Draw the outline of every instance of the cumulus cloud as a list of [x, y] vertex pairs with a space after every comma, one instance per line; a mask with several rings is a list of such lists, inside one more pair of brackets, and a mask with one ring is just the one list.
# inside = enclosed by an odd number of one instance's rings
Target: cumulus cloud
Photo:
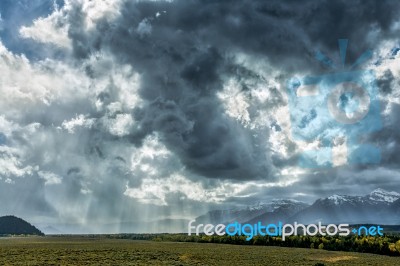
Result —
[[59, 176], [53, 173], [44, 171], [39, 171], [38, 173], [39, 177], [45, 180], [45, 185], [50, 185], [61, 184], [62, 180], [63, 179]]
[[85, 115], [80, 114], [80, 115], [73, 119], [69, 121], [65, 121], [62, 123], [62, 127], [68, 131], [70, 133], [74, 133], [76, 127], [82, 127], [91, 128], [93, 125], [95, 121], [95, 119], [86, 119]]
[[37, 42], [44, 43], [48, 43], [53, 44], [61, 48], [65, 48], [67, 49], [71, 48], [71, 41], [68, 37], [68, 24], [64, 19], [63, 21], [64, 15], [60, 14], [61, 10], [57, 9], [47, 17], [43, 18], [41, 17], [33, 21], [33, 25], [29, 26], [22, 26], [19, 30], [19, 32], [23, 38], [30, 38]]

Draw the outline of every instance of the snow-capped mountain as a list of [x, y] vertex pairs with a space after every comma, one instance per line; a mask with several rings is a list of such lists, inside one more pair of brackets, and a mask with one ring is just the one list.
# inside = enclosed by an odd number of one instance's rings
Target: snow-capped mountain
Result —
[[333, 195], [326, 198], [322, 198], [317, 200], [309, 207], [291, 217], [292, 222], [296, 221], [304, 223], [314, 223], [320, 221], [324, 223], [351, 223], [355, 224], [368, 223], [393, 224], [398, 224], [400, 220], [391, 209], [393, 209], [392, 205], [400, 199], [400, 194], [396, 192], [391, 192], [379, 188], [364, 196]]
[[400, 199], [400, 193], [394, 192], [395, 191], [389, 192], [387, 191], [379, 188], [369, 193], [371, 194], [367, 195], [368, 199], [373, 201], [380, 202], [392, 203], [399, 199]]
[[305, 203], [299, 201], [287, 200], [281, 200], [278, 204], [274, 205], [274, 208], [267, 211], [251, 219], [249, 219], [245, 222], [252, 224], [259, 222], [275, 223], [282, 222], [284, 223], [288, 221], [290, 217], [291, 217], [300, 211], [308, 207], [309, 205]]
[[350, 204], [354, 204], [359, 202], [363, 202], [363, 197], [357, 196], [353, 196], [339, 195], [333, 194], [335, 195], [329, 196], [330, 197], [323, 199], [318, 200], [325, 203], [323, 204], [330, 205], [335, 205]]
[[335, 194], [326, 198], [317, 200], [323, 202], [328, 205], [332, 204], [335, 205], [350, 204], [354, 205], [361, 204], [385, 204], [389, 205], [400, 198], [400, 194], [394, 191], [390, 192], [379, 188], [364, 196], [359, 196], [337, 195]]

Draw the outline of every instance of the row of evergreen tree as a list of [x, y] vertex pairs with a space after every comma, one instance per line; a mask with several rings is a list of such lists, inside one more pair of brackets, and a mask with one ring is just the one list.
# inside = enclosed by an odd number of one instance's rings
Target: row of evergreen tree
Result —
[[368, 236], [353, 235], [345, 236], [294, 236], [286, 237], [284, 242], [281, 237], [261, 236], [255, 236], [252, 240], [247, 241], [245, 236], [221, 236], [193, 235], [189, 236], [186, 234], [119, 234], [117, 235], [109, 235], [110, 238], [118, 238], [138, 240], [168, 241], [179, 242], [219, 243], [224, 244], [247, 245], [258, 245], [271, 246], [292, 247], [303, 248], [322, 249], [336, 251], [344, 251], [370, 253], [395, 256], [400, 256], [400, 235]]

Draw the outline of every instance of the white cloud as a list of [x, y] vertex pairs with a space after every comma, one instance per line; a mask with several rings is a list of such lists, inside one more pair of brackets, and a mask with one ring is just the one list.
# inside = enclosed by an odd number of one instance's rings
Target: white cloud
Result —
[[0, 132], [5, 135], [5, 136], [10, 137], [13, 131], [18, 130], [20, 127], [16, 124], [11, 121], [9, 121], [2, 115], [0, 115]]
[[10, 117], [14, 120], [22, 119], [26, 116], [48, 107], [55, 103], [59, 104], [66, 103], [73, 103], [85, 98], [92, 97], [93, 93], [89, 90], [90, 80], [78, 69], [71, 67], [61, 62], [48, 59], [32, 63], [23, 55], [15, 55], [9, 51], [0, 42], [0, 70], [2, 74], [2, 78], [0, 81], [0, 111], [6, 118]]
[[118, 17], [120, 14], [120, 6], [122, 2], [121, 0], [103, 0], [99, 1], [83, 0], [66, 0], [62, 8], [60, 10], [56, 5], [54, 11], [48, 16], [39, 18], [33, 21], [33, 24], [29, 26], [22, 26], [19, 31], [22, 38], [30, 38], [38, 42], [43, 43], [53, 44], [61, 48], [72, 49], [72, 42], [68, 35], [69, 26], [68, 17], [69, 13], [74, 9], [75, 5], [79, 5], [83, 13], [85, 21], [85, 31], [91, 30], [96, 24], [98, 20], [106, 18], [111, 21]]
[[[82, 10], [86, 15], [86, 19], [87, 31], [94, 27], [99, 19], [106, 18], [109, 20], [113, 20], [120, 15], [120, 8], [123, 1], [121, 0], [105, 0], [99, 1], [81, 0], [77, 0], [82, 6]], [[67, 0], [65, 5], [67, 10], [75, 1], [73, 0]]]
[[246, 96], [242, 91], [241, 85], [231, 78], [224, 86], [223, 91], [219, 92], [217, 95], [223, 103], [225, 107], [225, 112], [231, 117], [236, 119], [245, 125], [249, 125], [250, 121], [250, 116], [248, 110], [250, 106], [249, 101]]
[[74, 133], [76, 128], [78, 127], [91, 128], [95, 122], [95, 119], [91, 118], [87, 118], [88, 115], [85, 115], [82, 114], [78, 115], [74, 118], [68, 121], [65, 120], [62, 124], [62, 127], [72, 134]]
[[72, 49], [72, 43], [68, 36], [68, 24], [66, 20], [65, 13], [61, 10], [56, 10], [47, 17], [43, 18], [39, 18], [33, 21], [33, 25], [29, 26], [22, 26], [19, 31], [22, 38], [30, 38], [38, 42], [43, 43], [48, 43], [53, 44], [59, 47], [63, 48]]
[[151, 34], [152, 30], [152, 27], [150, 22], [149, 19], [143, 19], [139, 24], [137, 28], [137, 33], [138, 31], [139, 35], [143, 37], [143, 36]]
[[51, 172], [43, 171], [39, 171], [38, 173], [39, 177], [45, 180], [45, 185], [50, 185], [61, 184], [62, 180], [62, 177], [58, 176], [58, 175]]
[[173, 158], [173, 154], [160, 142], [158, 134], [154, 134], [145, 138], [143, 145], [139, 148], [135, 149], [132, 153], [131, 157], [130, 168], [131, 172], [135, 175], [152, 177], [153, 178], [162, 178], [167, 177], [162, 174], [165, 169], [162, 168], [168, 168], [169, 165], [173, 165], [175, 158]]
[[22, 177], [32, 175], [37, 168], [29, 165], [26, 166], [20, 158], [22, 154], [19, 150], [5, 146], [0, 146], [0, 176], [6, 177], [11, 179], [14, 177]]
[[117, 114], [115, 118], [116, 119], [109, 119], [109, 130], [111, 134], [118, 136], [124, 136], [129, 134], [134, 122], [133, 121], [132, 116], [129, 114]]
[[168, 205], [166, 198], [169, 194], [178, 193], [178, 192], [184, 195], [186, 199], [204, 202], [220, 202], [224, 200], [227, 195], [219, 193], [233, 193], [226, 191], [221, 191], [221, 188], [212, 189], [208, 190], [204, 188], [200, 182], [193, 182], [180, 175], [173, 175], [169, 177], [161, 179], [156, 179], [144, 178], [140, 187], [138, 188], [127, 188], [124, 194], [129, 197], [137, 199], [142, 203], [158, 205]]

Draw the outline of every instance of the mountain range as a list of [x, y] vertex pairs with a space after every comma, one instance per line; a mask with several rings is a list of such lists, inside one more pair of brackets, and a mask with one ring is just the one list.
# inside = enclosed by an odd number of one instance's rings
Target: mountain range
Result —
[[226, 224], [236, 221], [240, 223], [256, 223], [260, 221], [264, 223], [276, 223], [280, 221], [284, 223], [293, 223], [295, 222], [307, 224], [321, 222], [324, 224], [336, 223], [361, 224], [376, 224], [395, 225], [400, 224], [400, 193], [387, 191], [382, 189], [377, 189], [364, 196], [334, 195], [324, 198], [320, 198], [310, 205], [303, 202], [287, 199], [279, 200], [275, 200], [269, 203], [260, 203], [244, 208], [225, 210], [214, 210], [207, 213], [196, 218], [196, 223], [210, 223], [215, 224], [222, 223]]
[[[306, 224], [322, 222], [324, 224], [338, 223], [359, 224], [400, 225], [400, 193], [387, 191], [382, 189], [377, 189], [368, 194], [361, 196], [339, 195], [332, 195], [328, 197], [318, 199], [312, 204], [308, 204], [303, 202], [290, 199], [284, 199], [274, 200], [270, 202], [258, 202], [252, 205], [239, 208], [220, 210], [213, 210], [206, 213], [195, 218], [197, 224], [205, 224], [210, 223], [215, 225], [220, 223], [227, 224], [236, 221], [243, 224], [248, 223], [254, 224], [260, 221], [264, 223], [275, 223], [279, 222], [288, 223], [292, 223], [296, 222]], [[83, 234], [92, 233], [139, 233], [143, 232], [150, 233], [181, 233], [187, 232], [187, 227], [189, 220], [183, 219], [159, 219], [159, 220], [148, 222], [140, 221], [124, 222], [120, 223], [92, 224], [90, 228], [76, 224], [70, 224], [40, 225], [40, 228], [47, 234], [54, 234], [77, 233]]]

